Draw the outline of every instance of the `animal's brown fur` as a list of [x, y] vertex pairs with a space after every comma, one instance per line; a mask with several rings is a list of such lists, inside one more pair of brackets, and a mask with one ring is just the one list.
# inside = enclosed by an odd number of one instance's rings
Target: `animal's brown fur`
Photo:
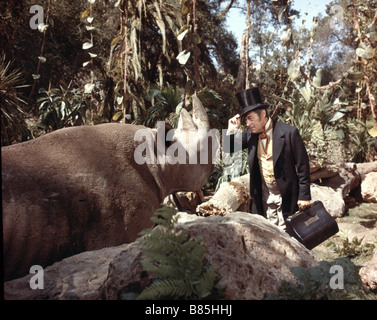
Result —
[[2, 148], [2, 194], [5, 280], [27, 274], [32, 265], [46, 266], [65, 257], [81, 252], [134, 241], [141, 230], [151, 226], [150, 217], [167, 195], [176, 191], [190, 191], [199, 189], [206, 181], [212, 170], [212, 165], [138, 165], [134, 159], [134, 151], [137, 144], [134, 140], [135, 132], [139, 129], [153, 130], [140, 126], [116, 124], [67, 128], [56, 131], [31, 141]]

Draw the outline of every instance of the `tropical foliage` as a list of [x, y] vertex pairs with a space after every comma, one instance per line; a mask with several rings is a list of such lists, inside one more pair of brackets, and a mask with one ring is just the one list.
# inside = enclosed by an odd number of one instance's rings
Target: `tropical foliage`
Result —
[[[64, 1], [41, 0], [40, 5], [44, 10], [44, 27], [34, 31], [28, 24], [32, 14], [24, 15], [35, 2], [28, 0], [22, 1], [1, 4], [1, 45], [8, 58], [14, 61], [14, 67], [22, 71], [23, 82], [33, 86], [21, 88], [16, 92], [28, 98], [23, 111], [40, 119], [40, 124], [46, 132], [66, 126], [116, 121], [131, 122], [153, 126], [157, 120], [165, 120], [173, 126], [179, 107], [190, 108], [190, 95], [195, 91], [207, 93], [207, 107], [212, 126], [221, 129], [226, 127], [228, 118], [239, 110], [233, 93], [252, 85], [260, 86], [274, 116], [297, 126], [302, 134], [311, 155], [328, 162], [347, 161], [361, 161], [373, 159], [372, 139], [377, 135], [375, 98], [377, 93], [376, 82], [376, 1], [345, 0], [329, 1], [326, 16], [317, 17], [313, 23], [306, 21], [305, 15], [294, 10], [291, 0], [262, 1], [252, 0], [171, 0], [167, 1], [147, 0], [78, 0], [73, 7]], [[248, 40], [238, 51], [235, 37], [229, 30], [226, 20], [229, 10], [238, 8], [245, 13], [245, 34]], [[11, 137], [9, 142], [29, 139], [27, 135], [18, 134], [19, 140]], [[335, 144], [338, 152], [329, 154], [325, 151]], [[4, 128], [11, 125], [4, 122]]]
[[22, 107], [25, 103], [18, 92], [16, 91], [22, 87], [22, 75], [20, 71], [11, 69], [11, 63], [6, 61], [5, 54], [0, 57], [0, 88], [1, 122], [1, 145], [8, 145], [15, 141], [23, 141], [31, 136], [24, 119], [24, 113]]
[[146, 258], [142, 263], [145, 270], [150, 272], [156, 276], [152, 284], [143, 290], [137, 299], [209, 299], [219, 295], [221, 289], [216, 283], [216, 268], [207, 264], [203, 256], [205, 251], [202, 238], [192, 239], [187, 231], [179, 229], [176, 225], [177, 221], [174, 209], [165, 206], [158, 209], [152, 218], [152, 220], [158, 227], [151, 230], [146, 230], [141, 233], [145, 236], [137, 240], [145, 246], [142, 252]]

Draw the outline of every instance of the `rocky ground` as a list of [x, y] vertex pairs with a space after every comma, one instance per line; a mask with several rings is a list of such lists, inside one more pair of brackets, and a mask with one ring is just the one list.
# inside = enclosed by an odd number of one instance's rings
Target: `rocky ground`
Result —
[[[363, 279], [364, 273], [372, 274], [376, 274], [377, 240], [377, 203], [361, 203], [354, 207], [348, 209], [345, 216], [336, 219], [339, 227], [339, 233], [312, 250], [314, 254], [321, 259], [330, 261], [341, 256], [348, 256], [352, 261], [361, 271], [360, 275]], [[374, 289], [375, 297], [377, 300], [377, 290]], [[375, 279], [372, 287], [376, 288]], [[363, 280], [363, 282], [368, 282], [368, 280]], [[372, 268], [374, 271], [369, 270]]]
[[[323, 243], [319, 246], [313, 249], [313, 252], [323, 259], [329, 259], [338, 257], [339, 255], [331, 249], [330, 243], [333, 242], [341, 246], [343, 241], [344, 241], [348, 238], [351, 242], [355, 238], [361, 241], [361, 245], [364, 246], [368, 244], [375, 244], [375, 251], [377, 248], [377, 204], [373, 203], [362, 203], [355, 207], [348, 209], [347, 214], [343, 217], [336, 219], [340, 230], [338, 234]], [[371, 259], [373, 251], [369, 250], [361, 253], [353, 258], [355, 264], [361, 266]]]

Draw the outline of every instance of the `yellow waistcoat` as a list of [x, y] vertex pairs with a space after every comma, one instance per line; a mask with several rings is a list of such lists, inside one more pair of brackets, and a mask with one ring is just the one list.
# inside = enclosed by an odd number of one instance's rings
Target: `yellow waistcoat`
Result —
[[266, 183], [272, 184], [276, 183], [274, 175], [273, 160], [273, 155], [272, 151], [273, 149], [272, 145], [273, 147], [272, 131], [271, 133], [271, 139], [269, 143], [268, 144], [267, 149], [266, 151], [264, 147], [261, 139], [259, 139], [258, 146], [258, 150], [257, 155], [261, 174]]

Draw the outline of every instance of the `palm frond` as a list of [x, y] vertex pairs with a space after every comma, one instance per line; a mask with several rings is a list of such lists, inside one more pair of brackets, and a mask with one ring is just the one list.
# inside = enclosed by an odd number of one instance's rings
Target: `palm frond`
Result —
[[8, 145], [14, 142], [22, 141], [28, 139], [31, 135], [23, 118], [25, 114], [21, 106], [26, 104], [24, 100], [20, 96], [16, 90], [26, 86], [21, 84], [22, 82], [22, 76], [20, 71], [16, 69], [10, 70], [11, 66], [11, 62], [6, 62], [6, 58], [3, 53], [0, 57], [0, 99], [1, 121], [1, 145]]

